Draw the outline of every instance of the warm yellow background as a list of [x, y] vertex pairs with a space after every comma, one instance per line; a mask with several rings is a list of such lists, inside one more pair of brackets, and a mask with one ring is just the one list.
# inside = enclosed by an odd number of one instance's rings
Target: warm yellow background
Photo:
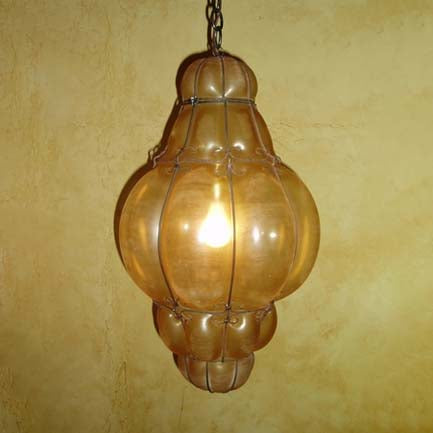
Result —
[[278, 153], [302, 176], [316, 198], [322, 221], [322, 245], [315, 270], [301, 290], [278, 304], [279, 326], [272, 343], [257, 355], [252, 377], [241, 390], [225, 395], [213, 395], [194, 389], [180, 375], [153, 328], [150, 300], [135, 287], [122, 267], [113, 239], [113, 215], [118, 195], [129, 176], [147, 159], [147, 151], [158, 142], [176, 96], [174, 82], [177, 67], [184, 57], [205, 47], [204, 1], [86, 0], [0, 0], [0, 106], [1, 110], [0, 207], [0, 427], [1, 433], [148, 433], [233, 433], [433, 432], [433, 2], [429, 0], [224, 0], [224, 47], [249, 62], [259, 80], [258, 105], [271, 130]]

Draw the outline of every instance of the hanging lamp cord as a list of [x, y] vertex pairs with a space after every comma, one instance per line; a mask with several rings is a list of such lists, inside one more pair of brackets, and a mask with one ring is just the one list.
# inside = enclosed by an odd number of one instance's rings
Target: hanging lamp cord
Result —
[[214, 56], [220, 56], [222, 51], [221, 47], [222, 41], [223, 17], [221, 7], [222, 9], [222, 0], [207, 0], [206, 14], [208, 22], [208, 44], [209, 48]]

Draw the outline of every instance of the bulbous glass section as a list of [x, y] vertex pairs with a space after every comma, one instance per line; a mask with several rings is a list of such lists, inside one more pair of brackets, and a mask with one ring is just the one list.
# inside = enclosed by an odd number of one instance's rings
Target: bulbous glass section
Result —
[[243, 365], [246, 380], [252, 367], [252, 353], [265, 345], [273, 335], [276, 325], [276, 312], [272, 302], [293, 292], [304, 282], [313, 267], [319, 244], [319, 218], [313, 198], [299, 177], [275, 155], [270, 135], [254, 101], [257, 89], [255, 76], [245, 63], [232, 56], [203, 57], [193, 62], [186, 69], [180, 84], [180, 108], [164, 149], [154, 160], [154, 168], [144, 175], [133, 188], [122, 211], [119, 230], [120, 248], [125, 267], [138, 286], [154, 300], [155, 325], [163, 341], [178, 357], [178, 366], [187, 379], [187, 366], [212, 373], [212, 382], [226, 385], [206, 386], [206, 378], [200, 377], [190, 381], [201, 388], [224, 392], [234, 389], [244, 383], [234, 377], [236, 366]]

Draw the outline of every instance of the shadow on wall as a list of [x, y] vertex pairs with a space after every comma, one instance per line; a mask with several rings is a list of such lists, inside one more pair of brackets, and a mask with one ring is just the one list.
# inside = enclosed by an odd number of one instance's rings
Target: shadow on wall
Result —
[[148, 159], [146, 163], [138, 168], [129, 178], [123, 187], [118, 198], [115, 209], [113, 224], [115, 241], [118, 253], [120, 258], [123, 262], [120, 249], [119, 236], [119, 227], [121, 214], [126, 201], [131, 191], [137, 182], [148, 172], [153, 168], [155, 158], [162, 153], [163, 153], [167, 145], [169, 136], [173, 126], [176, 120], [181, 106], [179, 102], [181, 98], [180, 85], [181, 79], [185, 71], [190, 64], [196, 60], [210, 55], [210, 51], [206, 51], [202, 52], [196, 53], [185, 58], [180, 65], [176, 77], [176, 86], [178, 97], [173, 106], [164, 129], [160, 142], [148, 152]]

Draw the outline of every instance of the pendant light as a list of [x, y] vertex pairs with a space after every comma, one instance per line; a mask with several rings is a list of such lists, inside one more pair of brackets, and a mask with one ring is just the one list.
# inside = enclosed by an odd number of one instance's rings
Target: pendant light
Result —
[[276, 156], [268, 129], [255, 104], [257, 84], [253, 71], [240, 59], [222, 52], [221, 47], [223, 21], [220, 0], [210, 0], [208, 7], [210, 51], [190, 63], [180, 80], [179, 109], [163, 150], [153, 158], [153, 167], [133, 187], [122, 210], [119, 228], [120, 249], [125, 267], [136, 284], [153, 299], [153, 313], [155, 326], [163, 342], [173, 353], [177, 367], [187, 380], [199, 388], [213, 392], [227, 392], [243, 385], [248, 378], [254, 363], [254, 353], [270, 341], [276, 328], [277, 316], [274, 302], [290, 294], [304, 282], [313, 267], [319, 246], [319, 216], [312, 196], [297, 174]]

